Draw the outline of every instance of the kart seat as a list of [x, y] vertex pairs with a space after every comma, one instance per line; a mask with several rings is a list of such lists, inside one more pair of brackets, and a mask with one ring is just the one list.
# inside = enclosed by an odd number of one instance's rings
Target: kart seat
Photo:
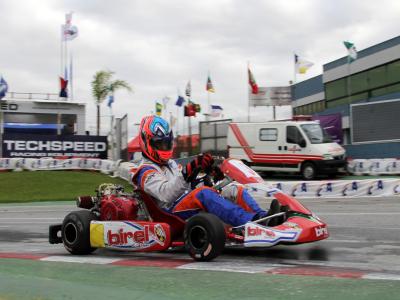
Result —
[[185, 221], [177, 216], [167, 212], [158, 206], [154, 198], [150, 196], [143, 191], [139, 190], [139, 193], [141, 198], [145, 204], [147, 208], [150, 215], [154, 222], [160, 222], [169, 224], [171, 231], [171, 236], [172, 240], [174, 240], [182, 238], [185, 225]]

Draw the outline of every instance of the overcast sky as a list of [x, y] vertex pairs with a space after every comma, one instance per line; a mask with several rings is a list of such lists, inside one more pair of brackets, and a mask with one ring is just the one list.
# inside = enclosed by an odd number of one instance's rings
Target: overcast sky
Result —
[[[243, 118], [247, 117], [247, 61], [259, 86], [272, 86], [287, 85], [294, 76], [293, 52], [315, 63], [306, 75], [297, 75], [298, 82], [322, 73], [322, 65], [346, 55], [342, 40], [350, 40], [361, 50], [399, 35], [400, 21], [400, 2], [395, 0], [364, 0], [360, 1], [324, 0], [261, 1], [219, 0], [183, 1], [177, 0], [121, 0], [105, 1], [73, 0], [69, 1], [35, 0], [28, 1], [0, 0], [1, 25], [0, 70], [9, 85], [9, 91], [22, 92], [58, 93], [60, 68], [60, 25], [65, 21], [65, 12], [74, 11], [72, 23], [79, 28], [79, 36], [69, 44], [74, 56], [74, 97], [76, 101], [87, 103], [87, 128], [94, 131], [95, 121], [95, 110], [90, 83], [95, 72], [102, 69], [115, 71], [115, 78], [126, 80], [135, 89], [133, 94], [124, 91], [116, 92], [113, 110], [117, 118], [128, 112], [130, 127], [154, 109], [155, 100], [161, 100], [165, 96], [171, 97], [169, 108], [176, 115], [175, 102], [178, 88], [183, 94], [188, 80], [192, 82], [192, 99], [205, 107], [207, 103], [206, 82], [208, 70], [217, 93], [211, 95], [211, 102], [223, 106], [225, 117]], [[103, 129], [108, 128], [109, 107], [102, 103]]]

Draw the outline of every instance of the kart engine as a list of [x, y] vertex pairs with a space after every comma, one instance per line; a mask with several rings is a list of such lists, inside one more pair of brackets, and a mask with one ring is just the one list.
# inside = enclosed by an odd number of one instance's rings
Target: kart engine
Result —
[[118, 185], [110, 184], [104, 183], [106, 184], [101, 184], [97, 190], [97, 197], [87, 196], [81, 196], [77, 198], [77, 207], [93, 210], [99, 215], [100, 219], [105, 221], [126, 220], [134, 220], [138, 218], [139, 203], [136, 199], [132, 198], [132, 195], [124, 193], [123, 187]]
[[138, 210], [138, 202], [135, 200], [128, 197], [115, 195], [106, 195], [102, 197], [100, 205], [100, 219], [103, 220], [133, 220], [137, 218]]

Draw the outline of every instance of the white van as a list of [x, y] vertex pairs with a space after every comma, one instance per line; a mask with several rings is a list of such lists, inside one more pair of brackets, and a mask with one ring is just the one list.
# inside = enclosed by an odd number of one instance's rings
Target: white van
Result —
[[345, 150], [339, 145], [332, 141], [331, 137], [323, 130], [318, 122], [314, 121], [272, 121], [274, 122], [252, 123], [229, 123], [227, 143], [228, 147], [229, 157], [240, 159], [255, 170], [264, 171], [295, 172], [300, 172], [304, 179], [310, 180], [321, 174], [325, 174], [334, 176], [340, 168], [345, 166]]

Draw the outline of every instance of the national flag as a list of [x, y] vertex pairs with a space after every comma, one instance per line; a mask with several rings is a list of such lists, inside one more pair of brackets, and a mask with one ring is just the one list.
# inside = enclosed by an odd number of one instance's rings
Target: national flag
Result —
[[310, 68], [315, 64], [311, 62], [301, 58], [296, 54], [294, 55], [295, 59], [295, 67], [296, 73], [303, 74], [305, 74], [308, 69]]
[[112, 104], [114, 101], [114, 95], [109, 95], [108, 100], [107, 106], [111, 108]]
[[156, 102], [156, 114], [157, 116], [161, 116], [162, 114], [163, 105], [160, 103]]
[[5, 97], [8, 90], [8, 85], [7, 83], [4, 79], [2, 75], [0, 75], [0, 100]]
[[197, 104], [193, 103], [194, 107], [196, 113], [200, 113], [201, 112], [201, 108], [200, 104]]
[[177, 106], [181, 107], [182, 105], [185, 101], [184, 97], [183, 97], [179, 95], [177, 100], [175, 104]]
[[71, 22], [72, 20], [72, 12], [65, 14], [65, 23], [66, 24], [62, 25], [62, 37], [63, 41], [67, 41], [75, 39], [78, 35], [78, 29], [74, 24], [73, 26]]
[[357, 59], [357, 52], [355, 47], [354, 44], [348, 41], [344, 41], [343, 43], [346, 48], [348, 51], [348, 62], [350, 63]]
[[219, 117], [221, 114], [223, 110], [223, 108], [221, 106], [217, 105], [211, 105], [211, 113], [210, 113], [212, 117]]
[[163, 103], [163, 106], [166, 107], [170, 99], [170, 97], [166, 96], [162, 99]]
[[191, 83], [189, 80], [188, 83], [187, 83], [185, 92], [186, 96], [190, 98], [191, 96]]
[[213, 93], [215, 93], [215, 90], [211, 81], [210, 76], [209, 74], [208, 77], [206, 85], [206, 91]]
[[196, 116], [196, 112], [194, 103], [189, 103], [189, 104], [184, 106], [184, 116], [190, 117], [195, 116]]
[[252, 73], [248, 67], [248, 81], [252, 91], [251, 90], [252, 94], [258, 94], [258, 86], [254, 78]]
[[64, 98], [68, 98], [68, 94], [67, 90], [68, 80], [63, 79], [65, 78], [59, 77], [60, 79], [60, 90], [59, 97]]

